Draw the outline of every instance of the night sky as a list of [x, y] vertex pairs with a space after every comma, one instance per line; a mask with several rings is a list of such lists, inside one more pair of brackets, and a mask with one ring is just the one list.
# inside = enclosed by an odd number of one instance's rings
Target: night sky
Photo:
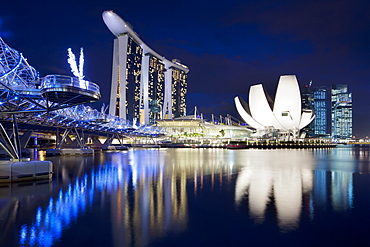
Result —
[[26, 1], [3, 1], [0, 10], [0, 35], [8, 45], [22, 52], [30, 64], [40, 72], [40, 76], [54, 73], [59, 74], [72, 75], [67, 60], [67, 50], [70, 46], [77, 56], [80, 46], [84, 48], [85, 60], [85, 74], [88, 79], [100, 85], [102, 96], [101, 103], [95, 103], [94, 107], [99, 108], [103, 101], [108, 104], [110, 90], [113, 37], [101, 18], [103, 10], [112, 10], [132, 25], [143, 41], [155, 51], [169, 59], [177, 58], [189, 67], [187, 109], [189, 115], [193, 113], [194, 105], [209, 119], [212, 113], [217, 116], [229, 114], [240, 119], [235, 109], [233, 98], [238, 95], [248, 100], [249, 87], [254, 84], [262, 83], [273, 98], [279, 77], [284, 74], [296, 74], [300, 86], [307, 85], [311, 79], [314, 86], [341, 84], [348, 84], [349, 91], [353, 93], [354, 130], [353, 134], [358, 137], [370, 136], [370, 81], [370, 1], [365, 0], [287, 1], [244, 0], [214, 1], [204, 0], [172, 1], [122, 1], [72, 0]]

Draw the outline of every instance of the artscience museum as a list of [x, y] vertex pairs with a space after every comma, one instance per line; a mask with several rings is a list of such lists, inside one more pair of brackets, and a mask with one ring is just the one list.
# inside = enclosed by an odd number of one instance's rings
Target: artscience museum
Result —
[[280, 77], [274, 101], [271, 98], [264, 89], [262, 84], [254, 85], [250, 87], [249, 96], [249, 104], [245, 102], [242, 98], [238, 96], [234, 98], [237, 110], [240, 115], [247, 124], [256, 130], [255, 136], [268, 138], [273, 136], [285, 140], [291, 140], [300, 137], [300, 130], [309, 124], [314, 119], [315, 115], [313, 111], [308, 109], [302, 109], [301, 96], [297, 79], [295, 75], [284, 75]]

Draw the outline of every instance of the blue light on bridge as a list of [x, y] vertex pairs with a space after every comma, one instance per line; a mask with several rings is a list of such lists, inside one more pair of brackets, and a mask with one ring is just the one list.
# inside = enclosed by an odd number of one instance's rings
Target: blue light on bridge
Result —
[[[102, 110], [101, 112], [88, 106], [81, 105], [84, 101], [79, 102], [78, 100], [71, 104], [65, 102], [53, 101], [50, 97], [56, 93], [54, 90], [56, 86], [70, 86], [80, 88], [83, 75], [83, 53], [80, 54], [80, 62], [81, 67], [79, 69], [74, 61], [75, 72], [75, 77], [56, 75], [47, 75], [43, 78], [39, 78], [39, 72], [28, 63], [21, 53], [11, 48], [0, 38], [0, 66], [3, 70], [0, 74], [0, 83], [6, 85], [6, 89], [11, 96], [6, 101], [4, 98], [0, 105], [5, 106], [10, 105], [9, 109], [11, 109], [15, 103], [20, 107], [15, 111], [28, 113], [23, 116], [17, 116], [19, 122], [23, 121], [31, 124], [36, 122], [28, 120], [37, 118], [37, 124], [48, 126], [63, 127], [81, 127], [85, 130], [94, 130], [98, 129], [109, 134], [116, 133], [124, 135], [143, 135], [151, 133], [152, 129], [141, 128], [137, 134], [132, 131], [139, 128], [126, 120], [107, 114]], [[89, 82], [88, 88], [93, 90], [95, 93], [100, 94], [99, 86]], [[47, 89], [53, 89], [49, 95]], [[94, 121], [97, 119], [102, 119], [105, 121]], [[70, 82], [79, 82], [71, 85]], [[22, 93], [21, 97], [19, 93], [20, 89]], [[81, 104], [76, 106], [69, 107], [76, 104]], [[85, 83], [83, 87], [87, 86]]]
[[102, 167], [92, 170], [90, 174], [85, 173], [82, 178], [78, 178], [65, 189], [61, 189], [56, 195], [50, 197], [46, 206], [39, 206], [34, 217], [33, 221], [21, 225], [19, 233], [19, 246], [52, 246], [62, 237], [63, 231], [69, 228], [71, 223], [78, 219], [81, 214], [83, 214], [93, 206], [95, 195], [97, 191], [111, 193], [118, 190], [125, 183], [129, 183], [133, 185], [134, 192], [140, 179], [142, 179], [142, 174], [149, 174], [155, 178], [159, 172], [157, 163], [151, 163], [146, 166], [139, 166], [134, 164], [114, 166], [107, 163]]

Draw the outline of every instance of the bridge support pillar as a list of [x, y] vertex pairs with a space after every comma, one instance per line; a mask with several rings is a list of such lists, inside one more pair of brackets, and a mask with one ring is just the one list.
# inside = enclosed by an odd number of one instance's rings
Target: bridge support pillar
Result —
[[[57, 141], [56, 148], [54, 149], [50, 149], [46, 150], [46, 154], [49, 156], [70, 155], [80, 155], [93, 154], [95, 150], [84, 147], [86, 143], [88, 136], [84, 135], [83, 131], [79, 132], [74, 126], [73, 128], [66, 129], [60, 137], [59, 130], [57, 132]], [[72, 134], [75, 138], [74, 140], [70, 139]]]
[[27, 145], [30, 139], [33, 132], [34, 131], [27, 131], [25, 132], [24, 132], [22, 136], [20, 138], [20, 144], [22, 149], [26, 148]]

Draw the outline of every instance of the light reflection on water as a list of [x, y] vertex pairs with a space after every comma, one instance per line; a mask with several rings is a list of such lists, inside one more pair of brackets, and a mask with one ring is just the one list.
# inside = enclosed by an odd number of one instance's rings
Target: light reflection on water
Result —
[[[282, 232], [288, 232], [295, 229], [299, 226], [300, 219], [303, 209], [307, 210], [312, 219], [315, 213], [315, 208], [320, 208], [320, 206], [326, 206], [329, 199], [331, 207], [335, 211], [347, 211], [353, 207], [353, 183], [352, 174], [356, 165], [352, 155], [352, 149], [339, 149], [331, 150], [321, 149], [312, 151], [302, 150], [276, 150], [261, 151], [252, 153], [248, 156], [246, 164], [242, 167], [236, 181], [235, 197], [236, 205], [247, 202], [250, 215], [257, 223], [262, 223], [265, 219], [266, 209], [269, 204], [273, 204], [276, 209], [276, 215], [279, 227]], [[327, 157], [336, 157], [328, 161]]]
[[[192, 221], [204, 221], [203, 214], [197, 214], [198, 201], [205, 196], [210, 196], [216, 188], [224, 194], [233, 195], [234, 201], [224, 201], [225, 205], [235, 205], [221, 214], [230, 214], [230, 218], [239, 214], [238, 218], [243, 217], [243, 207], [247, 208], [252, 224], [263, 225], [269, 220], [268, 208], [274, 207], [277, 227], [281, 233], [293, 232], [301, 227], [302, 218], [307, 217], [314, 222], [316, 213], [331, 211], [349, 213], [354, 206], [353, 172], [368, 172], [369, 159], [367, 150], [347, 148], [336, 149], [298, 150], [235, 150], [213, 149], [139, 149], [122, 152], [99, 153], [89, 157], [62, 157], [52, 158], [56, 173], [52, 182], [34, 183], [27, 185], [15, 184], [0, 188], [0, 228], [1, 232], [0, 245], [11, 246], [32, 246], [75, 245], [62, 237], [68, 231], [88, 227], [79, 222], [86, 222], [86, 217], [91, 224], [101, 224], [105, 232], [105, 246], [148, 246], [154, 241], [165, 241], [166, 236], [179, 236], [192, 231]], [[86, 241], [91, 245], [99, 246], [99, 236], [91, 236], [91, 240], [73, 239], [76, 246]], [[218, 207], [214, 203], [210, 197], [208, 207]], [[245, 224], [251, 224], [245, 218]], [[99, 219], [104, 215], [104, 220]]]
[[302, 200], [303, 196], [308, 194], [312, 191], [313, 181], [313, 176], [312, 172], [314, 164], [312, 153], [306, 152], [301, 152], [301, 150], [276, 150], [272, 151], [263, 151], [250, 153], [245, 164], [239, 174], [236, 183], [235, 196], [236, 204], [240, 204], [247, 195], [250, 215], [259, 223], [263, 222], [265, 218], [265, 213], [267, 205], [273, 200], [276, 207], [278, 223], [279, 227], [284, 231], [292, 230], [298, 227], [302, 204]]

